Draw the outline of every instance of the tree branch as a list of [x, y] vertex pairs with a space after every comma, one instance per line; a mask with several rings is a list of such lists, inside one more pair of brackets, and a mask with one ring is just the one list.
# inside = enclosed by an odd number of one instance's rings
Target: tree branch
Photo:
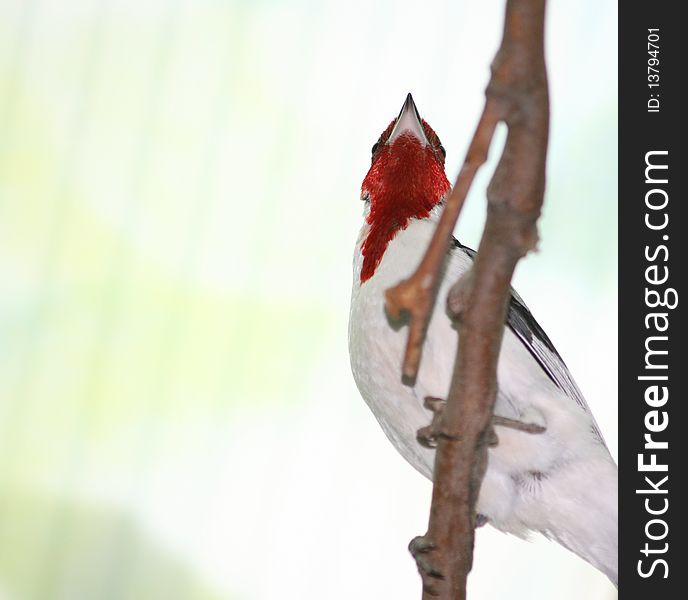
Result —
[[543, 43], [545, 0], [507, 0], [503, 39], [492, 65], [492, 76], [486, 90], [486, 103], [463, 165], [426, 254], [413, 276], [386, 292], [388, 314], [394, 318], [406, 313], [410, 316], [410, 330], [402, 372], [403, 379], [413, 381], [417, 375], [426, 329], [433, 309], [443, 263], [460, 210], [478, 168], [485, 162], [497, 122], [504, 121], [509, 129], [504, 150], [488, 189], [487, 221], [473, 267], [453, 285], [447, 300], [448, 310], [457, 327], [461, 340], [446, 406], [433, 400], [426, 405], [438, 413], [429, 429], [424, 427], [423, 435], [437, 442], [433, 495], [427, 535], [413, 540], [410, 546], [423, 577], [423, 599], [464, 600], [467, 574], [471, 570], [476, 516], [476, 502], [487, 463], [487, 447], [495, 439], [491, 423], [497, 388], [496, 373], [510, 291], [510, 283], [516, 264], [537, 242], [536, 223], [542, 207], [549, 122], [548, 95]]

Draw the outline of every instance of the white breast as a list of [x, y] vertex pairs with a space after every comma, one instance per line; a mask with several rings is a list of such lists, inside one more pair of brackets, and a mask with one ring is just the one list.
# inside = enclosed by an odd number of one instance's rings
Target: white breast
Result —
[[[373, 277], [360, 286], [360, 272], [362, 264], [361, 244], [367, 232], [367, 226], [362, 231], [356, 249], [354, 261], [354, 279], [349, 326], [349, 343], [352, 371], [359, 390], [387, 435], [402, 455], [424, 475], [431, 477], [433, 453], [419, 445], [416, 440], [416, 430], [429, 422], [430, 414], [423, 406], [424, 395], [445, 396], [448, 386], [457, 338], [444, 315], [435, 315], [430, 323], [424, 357], [416, 386], [411, 388], [400, 383], [401, 363], [407, 336], [406, 328], [393, 329], [388, 322], [384, 309], [384, 291], [414, 270], [433, 232], [433, 225], [428, 221], [415, 220], [391, 241]], [[464, 268], [468, 268], [470, 262], [467, 257]]]

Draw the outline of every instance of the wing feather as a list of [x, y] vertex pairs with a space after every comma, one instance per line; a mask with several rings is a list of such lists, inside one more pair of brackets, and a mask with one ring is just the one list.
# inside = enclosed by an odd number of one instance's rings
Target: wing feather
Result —
[[[512, 288], [508, 311], [506, 324], [523, 344], [549, 378], [564, 394], [575, 402], [591, 416], [593, 434], [604, 444], [603, 437], [581, 392], [570, 373], [566, 365], [549, 338], [532, 314], [520, 296]], [[454, 247], [462, 251], [473, 260], [477, 252], [461, 244], [457, 239], [453, 239]]]

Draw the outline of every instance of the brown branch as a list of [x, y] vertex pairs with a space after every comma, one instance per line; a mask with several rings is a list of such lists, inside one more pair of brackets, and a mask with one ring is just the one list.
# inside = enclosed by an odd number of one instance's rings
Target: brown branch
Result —
[[437, 413], [430, 427], [421, 430], [421, 439], [436, 442], [433, 496], [427, 535], [413, 540], [410, 545], [423, 577], [423, 598], [465, 599], [467, 574], [471, 570], [478, 494], [487, 463], [487, 447], [495, 438], [491, 422], [497, 389], [496, 372], [513, 272], [519, 259], [535, 246], [537, 239], [536, 223], [542, 207], [549, 119], [548, 92], [543, 48], [545, 0], [507, 0], [503, 39], [492, 65], [492, 76], [486, 91], [486, 104], [462, 168], [426, 254], [412, 277], [387, 291], [387, 308], [391, 318], [406, 313], [410, 316], [410, 331], [402, 373], [404, 378], [414, 380], [420, 363], [422, 345], [441, 276], [441, 269], [461, 207], [478, 168], [484, 163], [497, 122], [504, 121], [509, 128], [504, 151], [488, 188], [488, 207], [486, 224], [473, 268], [451, 287], [447, 306], [462, 339], [446, 404], [433, 400], [426, 405]]

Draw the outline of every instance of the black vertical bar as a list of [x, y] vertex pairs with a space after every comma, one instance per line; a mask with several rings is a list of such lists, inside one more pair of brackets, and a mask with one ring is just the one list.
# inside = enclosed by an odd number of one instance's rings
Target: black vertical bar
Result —
[[684, 349], [687, 332], [685, 325], [687, 250], [684, 211], [688, 198], [685, 182], [688, 174], [685, 146], [686, 121], [683, 115], [688, 99], [680, 92], [688, 77], [686, 65], [688, 28], [680, 15], [681, 3], [658, 0], [651, 2], [620, 2], [619, 48], [619, 230], [620, 442], [620, 573], [619, 598], [679, 599], [688, 597], [684, 580], [688, 578], [688, 537], [685, 524], [688, 507], [688, 432], [686, 421], [688, 353]]

